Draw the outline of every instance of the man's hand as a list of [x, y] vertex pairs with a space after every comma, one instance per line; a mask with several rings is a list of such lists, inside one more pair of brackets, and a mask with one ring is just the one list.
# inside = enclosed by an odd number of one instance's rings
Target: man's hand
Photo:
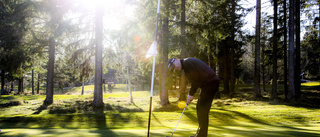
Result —
[[194, 96], [192, 96], [188, 95], [187, 98], [187, 104], [191, 103], [191, 102], [194, 98]]

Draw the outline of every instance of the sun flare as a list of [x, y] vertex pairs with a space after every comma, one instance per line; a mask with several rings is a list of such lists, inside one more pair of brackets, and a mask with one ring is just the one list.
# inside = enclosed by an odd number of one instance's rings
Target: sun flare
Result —
[[108, 0], [78, 0], [82, 7], [88, 8], [89, 9], [93, 9], [99, 4], [100, 5], [104, 5], [108, 3], [110, 1]]
[[80, 5], [82, 5], [80, 7], [84, 8], [91, 11], [96, 9], [97, 7], [97, 5], [101, 5], [103, 7], [104, 17], [103, 15], [104, 28], [108, 30], [117, 30], [121, 29], [122, 25], [123, 25], [129, 21], [134, 15], [133, 16], [133, 11], [135, 10], [134, 6], [124, 0], [78, 0]]

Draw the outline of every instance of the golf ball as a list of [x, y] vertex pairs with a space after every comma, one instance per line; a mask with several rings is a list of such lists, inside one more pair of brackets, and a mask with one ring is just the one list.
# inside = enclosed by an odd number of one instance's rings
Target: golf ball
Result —
[[182, 109], [186, 106], [186, 102], [185, 101], [181, 101], [178, 103], [178, 107], [181, 109]]

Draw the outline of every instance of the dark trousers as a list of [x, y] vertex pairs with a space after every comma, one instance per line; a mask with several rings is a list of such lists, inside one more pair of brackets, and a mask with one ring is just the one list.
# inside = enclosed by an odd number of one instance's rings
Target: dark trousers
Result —
[[200, 93], [199, 96], [196, 108], [197, 108], [197, 114], [199, 126], [197, 133], [196, 132], [197, 137], [207, 137], [208, 129], [209, 118], [209, 114], [212, 102], [215, 95], [218, 92], [219, 88], [219, 81], [218, 80], [208, 83], [203, 87], [202, 88]]

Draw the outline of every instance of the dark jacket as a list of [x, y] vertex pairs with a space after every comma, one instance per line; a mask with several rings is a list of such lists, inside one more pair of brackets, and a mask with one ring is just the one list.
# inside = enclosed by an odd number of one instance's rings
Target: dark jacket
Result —
[[216, 80], [219, 80], [218, 76], [216, 74], [207, 64], [200, 60], [195, 58], [187, 58], [185, 59], [181, 59], [182, 70], [184, 70], [186, 76], [191, 84], [191, 88], [189, 94], [189, 95], [193, 96], [198, 88], [201, 88], [206, 85], [206, 84]]

